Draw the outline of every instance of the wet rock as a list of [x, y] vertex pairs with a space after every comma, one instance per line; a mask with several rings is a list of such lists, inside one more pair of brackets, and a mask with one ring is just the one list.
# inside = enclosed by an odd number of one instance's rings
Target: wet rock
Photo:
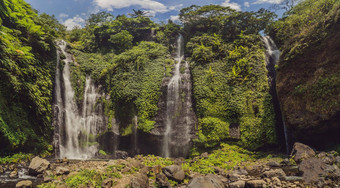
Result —
[[149, 184], [148, 178], [146, 174], [142, 174], [140, 173], [138, 174], [134, 177], [132, 178], [131, 183], [131, 188], [148, 188]]
[[29, 166], [29, 174], [31, 175], [35, 175], [42, 174], [45, 170], [49, 168], [50, 164], [46, 159], [43, 159], [37, 156], [38, 157], [33, 158]]
[[192, 179], [188, 185], [187, 188], [224, 188], [224, 186], [222, 182], [217, 176], [210, 174], [206, 176], [199, 176]]
[[325, 173], [323, 169], [325, 169], [326, 166], [325, 165], [322, 161], [321, 159], [318, 159], [314, 157], [311, 158], [303, 160], [299, 166], [299, 169], [302, 174], [303, 180], [308, 183], [317, 181], [318, 180], [320, 175], [325, 175]]
[[162, 169], [163, 172], [168, 178], [173, 180], [179, 182], [183, 181], [185, 177], [185, 174], [181, 167], [177, 165], [172, 165], [168, 166]]
[[275, 169], [267, 171], [262, 174], [262, 177], [272, 178], [273, 177], [284, 178], [286, 176], [285, 172], [281, 169]]
[[246, 182], [246, 187], [249, 188], [262, 188], [266, 187], [266, 182], [263, 180], [251, 180]]
[[56, 175], [60, 175], [69, 174], [70, 172], [70, 170], [69, 169], [64, 167], [59, 166], [57, 167], [56, 168]]
[[229, 184], [229, 188], [244, 188], [245, 186], [245, 181], [240, 180]]
[[268, 161], [267, 166], [272, 167], [280, 167], [281, 166], [278, 162], [272, 161], [270, 162], [269, 163]]
[[156, 177], [156, 183], [159, 187], [164, 188], [171, 188], [171, 185], [168, 181], [167, 177], [163, 174], [157, 174]]
[[119, 151], [119, 150], [115, 152], [116, 158], [119, 159], [126, 159], [128, 157], [128, 153], [125, 151]]
[[29, 180], [24, 180], [26, 181], [21, 181], [16, 184], [16, 188], [31, 188], [32, 186], [32, 182]]
[[287, 176], [283, 179], [286, 181], [290, 181], [293, 182], [298, 181], [302, 181], [302, 177], [298, 176]]
[[9, 175], [10, 178], [14, 178], [18, 177], [18, 173], [17, 170], [13, 170], [15, 171], [12, 171]]
[[113, 186], [113, 180], [110, 178], [108, 178], [104, 180], [101, 185], [102, 188], [109, 188]]
[[311, 157], [314, 157], [316, 155], [314, 150], [308, 146], [304, 144], [296, 142], [293, 147], [291, 154], [291, 156], [293, 156], [295, 161], [299, 163], [300, 162]]

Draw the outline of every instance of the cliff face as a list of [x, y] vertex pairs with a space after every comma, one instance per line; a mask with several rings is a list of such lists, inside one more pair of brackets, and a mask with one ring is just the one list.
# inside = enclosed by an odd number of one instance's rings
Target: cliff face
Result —
[[327, 36], [322, 40], [315, 44], [311, 45], [303, 50], [300, 54], [291, 59], [287, 60], [285, 56], [281, 57], [280, 68], [278, 69], [277, 82], [277, 89], [279, 98], [288, 129], [293, 140], [298, 140], [312, 145], [316, 147], [325, 147], [325, 143], [331, 141], [333, 144], [340, 143], [340, 139], [337, 134], [340, 133], [340, 22], [339, 20], [331, 27], [327, 28]]

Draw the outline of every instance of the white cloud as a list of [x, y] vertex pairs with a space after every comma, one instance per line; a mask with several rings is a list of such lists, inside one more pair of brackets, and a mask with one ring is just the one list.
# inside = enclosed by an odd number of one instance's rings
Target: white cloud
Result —
[[250, 3], [248, 2], [244, 2], [244, 6], [246, 7], [250, 7]]
[[93, 2], [98, 6], [103, 9], [108, 9], [106, 10], [112, 11], [113, 9], [117, 9], [124, 8], [132, 6], [137, 6], [150, 12], [151, 15], [158, 13], [163, 13], [167, 12], [171, 10], [175, 10], [177, 7], [178, 6], [174, 6], [169, 8], [167, 7], [163, 4], [154, 0], [94, 0]]
[[179, 20], [179, 16], [177, 15], [172, 15], [171, 17], [170, 15], [170, 20], [175, 21], [173, 22], [178, 22]]
[[70, 15], [63, 13], [62, 13], [58, 15], [60, 16], [58, 17], [62, 18], [66, 18]]
[[82, 26], [85, 22], [85, 20], [81, 17], [78, 15], [75, 16], [75, 17], [67, 19], [65, 22], [62, 23], [67, 27], [67, 30], [71, 30], [76, 26], [82, 27]]
[[254, 4], [260, 4], [265, 3], [278, 4], [284, 1], [282, 0], [258, 0], [253, 3]]
[[241, 9], [241, 6], [237, 3], [233, 3], [229, 1], [231, 0], [227, 0], [220, 5], [227, 7], [229, 6], [229, 7], [238, 11], [242, 10]]

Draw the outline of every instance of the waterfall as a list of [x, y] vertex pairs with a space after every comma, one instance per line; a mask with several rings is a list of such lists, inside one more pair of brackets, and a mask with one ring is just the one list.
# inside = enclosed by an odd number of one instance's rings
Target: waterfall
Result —
[[[75, 94], [70, 81], [71, 77], [70, 64], [75, 63], [71, 54], [66, 51], [66, 41], [58, 41], [58, 45], [60, 48], [61, 52], [58, 51], [58, 58], [56, 74], [55, 91], [54, 116], [54, 127], [57, 129], [55, 139], [59, 139], [53, 143], [55, 143], [58, 150], [56, 153], [60, 159], [66, 157], [72, 159], [86, 159], [93, 158], [98, 151], [98, 144], [95, 138], [105, 127], [105, 117], [101, 105], [96, 104], [98, 99], [103, 96], [96, 92], [96, 88], [90, 76], [86, 76], [83, 104], [81, 108], [78, 107], [75, 101]], [[61, 76], [60, 63], [60, 53], [62, 53], [65, 57], [63, 70]]]
[[282, 123], [282, 127], [277, 127], [282, 130], [283, 129], [285, 145], [287, 154], [289, 153], [288, 135], [286, 126], [283, 114], [282, 113], [276, 89], [276, 73], [275, 66], [277, 63], [280, 57], [280, 52], [277, 47], [273, 40], [268, 36], [264, 36], [263, 38], [262, 36], [262, 41], [264, 42], [266, 50], [266, 65], [268, 72], [268, 80], [270, 88], [270, 94], [272, 95], [274, 108], [276, 119], [276, 121], [278, 121]]
[[[189, 148], [189, 143], [191, 139], [191, 130], [195, 121], [191, 119], [194, 115], [193, 116], [191, 97], [191, 86], [189, 66], [187, 62], [184, 65], [182, 62], [184, 58], [184, 48], [183, 50], [184, 43], [182, 35], [178, 35], [177, 44], [176, 63], [173, 71], [173, 75], [170, 80], [168, 84], [167, 90], [165, 118], [164, 125], [165, 129], [164, 132], [162, 157], [172, 157], [187, 156]], [[181, 66], [184, 66], [185, 73], [181, 73]]]

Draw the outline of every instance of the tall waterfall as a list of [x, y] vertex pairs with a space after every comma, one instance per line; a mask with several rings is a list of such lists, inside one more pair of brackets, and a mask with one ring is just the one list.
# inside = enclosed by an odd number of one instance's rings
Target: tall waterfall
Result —
[[[105, 117], [101, 105], [97, 104], [97, 100], [103, 96], [96, 92], [96, 88], [93, 82], [88, 75], [86, 78], [83, 103], [81, 108], [78, 107], [75, 100], [75, 94], [70, 81], [71, 77], [70, 64], [75, 63], [71, 54], [66, 51], [66, 41], [57, 41], [61, 51], [58, 51], [58, 59], [56, 71], [55, 92], [55, 98], [53, 107], [55, 134], [55, 144], [57, 151], [56, 150], [57, 157], [63, 158], [66, 157], [72, 159], [86, 159], [93, 158], [98, 151], [98, 144], [95, 138], [100, 131], [105, 127]], [[65, 56], [64, 65], [61, 75], [60, 67], [61, 53]]]
[[287, 130], [282, 112], [280, 106], [279, 100], [277, 95], [276, 86], [276, 75], [275, 66], [277, 63], [280, 57], [280, 52], [277, 47], [273, 40], [268, 36], [263, 36], [262, 39], [265, 45], [266, 49], [266, 65], [268, 72], [268, 80], [270, 88], [270, 93], [273, 99], [273, 103], [276, 117], [276, 121], [283, 125], [279, 126], [276, 126], [278, 127], [280, 131], [284, 133], [284, 140], [286, 148], [286, 152], [289, 153], [289, 146], [288, 141]]
[[[163, 150], [162, 155], [165, 157], [172, 157], [185, 156], [188, 154], [190, 139], [191, 141], [191, 131], [194, 126], [194, 122], [195, 122], [192, 118], [195, 116], [192, 110], [190, 72], [188, 63], [182, 63], [184, 56], [184, 48], [183, 50], [184, 43], [182, 35], [178, 35], [177, 44], [176, 63], [173, 71], [173, 75], [170, 80], [168, 84], [167, 90], [165, 118], [164, 124], [165, 128], [163, 142]], [[182, 73], [181, 69], [186, 71]]]

